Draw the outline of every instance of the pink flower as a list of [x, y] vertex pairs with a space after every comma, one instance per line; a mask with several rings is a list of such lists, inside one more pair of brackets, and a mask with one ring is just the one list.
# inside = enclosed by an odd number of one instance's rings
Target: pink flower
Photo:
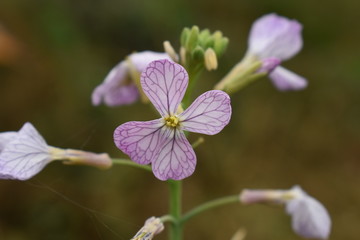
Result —
[[99, 105], [103, 103], [108, 106], [116, 106], [130, 104], [136, 101], [139, 97], [139, 93], [136, 85], [135, 84], [134, 79], [131, 79], [130, 72], [131, 66], [128, 64], [132, 64], [135, 69], [138, 73], [142, 72], [150, 62], [159, 59], [171, 59], [166, 53], [161, 53], [149, 51], [143, 51], [145, 52], [134, 53], [128, 56], [126, 60], [122, 61], [112, 69], [105, 79], [104, 82], [95, 88], [92, 94], [92, 102], [95, 106]]
[[[288, 60], [298, 53], [301, 49], [303, 44], [302, 35], [301, 37], [302, 26], [299, 22], [282, 17], [275, 14], [268, 14], [254, 21], [251, 29], [248, 42], [249, 46], [247, 56], [254, 56], [264, 61], [269, 58], [276, 58], [280, 61]], [[307, 80], [300, 76], [280, 66], [278, 66], [271, 72], [269, 76], [275, 86], [281, 90], [299, 90], [305, 88], [307, 85]]]
[[117, 127], [114, 133], [114, 140], [117, 147], [129, 156], [134, 161], [140, 164], [152, 164], [152, 168], [155, 176], [161, 180], [165, 180], [169, 179], [180, 180], [189, 176], [194, 172], [196, 163], [196, 156], [183, 131], [195, 132], [209, 135], [213, 135], [219, 132], [230, 122], [231, 112], [230, 98], [225, 92], [217, 90], [209, 91], [201, 95], [182, 113], [178, 113], [178, 109], [186, 90], [188, 83], [188, 75], [185, 69], [181, 65], [165, 60], [158, 60], [150, 63], [141, 76], [141, 85], [146, 95], [154, 105], [162, 117], [155, 120], [143, 122], [136, 121], [128, 122]]

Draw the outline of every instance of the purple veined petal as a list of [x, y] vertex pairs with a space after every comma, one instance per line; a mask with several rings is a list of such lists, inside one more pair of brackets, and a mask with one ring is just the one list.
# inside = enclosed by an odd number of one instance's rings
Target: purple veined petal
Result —
[[6, 145], [12, 140], [16, 138], [17, 134], [17, 132], [14, 132], [10, 131], [8, 132], [4, 132], [0, 133], [0, 154], [3, 149], [4, 149], [5, 145]]
[[278, 66], [269, 74], [269, 76], [274, 85], [280, 90], [284, 91], [293, 90], [300, 90], [306, 88], [308, 84], [307, 80], [304, 78], [285, 68]]
[[136, 121], [128, 122], [118, 126], [114, 132], [114, 141], [116, 146], [122, 151], [126, 154], [134, 161], [140, 164], [149, 164], [154, 158], [158, 150], [163, 144], [166, 131], [165, 132], [163, 128], [164, 124], [160, 118], [156, 120], [148, 121], [144, 122]]
[[42, 170], [51, 160], [48, 147], [45, 141], [42, 137], [32, 125], [31, 123], [25, 123], [23, 127], [19, 131], [16, 137], [12, 141], [7, 144], [3, 150], [0, 155], [0, 177], [6, 179], [11, 179], [26, 180], [32, 177]]
[[204, 93], [197, 98], [179, 117], [181, 124], [183, 130], [210, 135], [216, 134], [222, 130], [230, 121], [232, 111], [230, 103], [230, 97], [225, 92], [218, 90], [213, 90]]
[[249, 39], [249, 52], [250, 52], [256, 55], [261, 59], [270, 57], [274, 57], [278, 58], [282, 60], [286, 60], [292, 57], [300, 51], [302, 47], [303, 43], [302, 36], [301, 37], [302, 25], [295, 20], [291, 20], [287, 18], [279, 16], [275, 14], [268, 14], [254, 21], [251, 29]]
[[164, 181], [169, 179], [180, 180], [185, 178], [189, 176], [194, 172], [196, 164], [196, 156], [194, 151], [192, 147], [186, 138], [186, 137], [182, 130], [166, 128], [167, 133], [169, 134], [164, 145], [158, 150], [157, 154], [152, 163], [152, 167], [154, 175], [159, 179]]
[[141, 76], [141, 84], [144, 92], [162, 116], [167, 116], [175, 114], [180, 103], [185, 93], [188, 83], [188, 75], [185, 69], [180, 65], [165, 59], [151, 62]]
[[92, 94], [92, 102], [94, 106], [100, 105], [103, 101], [106, 105], [113, 106], [122, 105], [126, 104], [130, 104], [137, 100], [139, 95], [138, 91], [135, 85], [131, 83], [127, 85], [125, 82], [128, 77], [128, 67], [126, 62], [122, 61], [112, 69], [105, 79], [103, 83], [96, 87]]
[[289, 201], [286, 205], [286, 209], [288, 213], [292, 216], [292, 227], [295, 232], [299, 235], [306, 238], [327, 239], [330, 233], [331, 225], [331, 220], [329, 215], [327, 211], [323, 205], [319, 201], [308, 195], [299, 187], [295, 187], [297, 192], [298, 190], [300, 194], [299, 197]]

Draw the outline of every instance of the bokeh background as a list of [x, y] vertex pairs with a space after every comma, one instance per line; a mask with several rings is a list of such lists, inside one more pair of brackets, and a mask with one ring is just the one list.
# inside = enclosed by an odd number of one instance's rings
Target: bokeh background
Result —
[[[360, 158], [360, 56], [359, 1], [349, 0], [323, 2], [310, 0], [296, 1], [270, 0], [217, 1], [163, 0], [154, 1], [138, 0], [0, 0], [0, 131], [18, 130], [26, 121], [32, 122], [50, 145], [108, 153], [115, 157], [125, 157], [113, 144], [112, 133], [116, 126], [130, 120], [152, 120], [155, 115], [151, 108], [140, 103], [114, 108], [91, 106], [90, 95], [95, 86], [101, 82], [112, 67], [130, 53], [145, 50], [162, 51], [162, 42], [169, 39], [177, 49], [182, 27], [195, 25], [221, 31], [231, 39], [228, 50], [221, 60], [218, 71], [203, 74], [195, 95], [211, 88], [246, 52], [248, 32], [253, 21], [264, 14], [272, 12], [299, 20], [303, 24], [304, 48], [297, 56], [283, 65], [309, 79], [309, 88], [299, 92], [278, 92], [266, 78], [232, 97], [233, 115], [229, 126], [219, 135], [204, 138], [206, 143], [197, 148], [198, 163], [195, 174], [184, 181], [184, 210], [210, 199], [239, 193], [243, 188], [289, 188], [297, 184], [324, 204], [332, 215], [333, 225], [330, 239], [356, 240], [360, 238]], [[156, 179], [152, 174], [127, 167], [116, 166], [106, 171], [80, 166], [66, 166], [60, 163], [52, 163], [37, 176], [26, 182], [1, 180], [0, 185], [0, 239], [12, 240], [35, 239], [128, 239], [134, 235], [148, 217], [164, 215], [167, 211], [167, 184]], [[282, 208], [259, 205], [249, 206], [234, 204], [204, 213], [191, 220], [185, 229], [185, 239], [229, 239], [241, 227], [248, 231], [248, 240], [301, 239], [292, 232], [289, 218]], [[167, 234], [163, 233], [155, 239], [167, 239]]]

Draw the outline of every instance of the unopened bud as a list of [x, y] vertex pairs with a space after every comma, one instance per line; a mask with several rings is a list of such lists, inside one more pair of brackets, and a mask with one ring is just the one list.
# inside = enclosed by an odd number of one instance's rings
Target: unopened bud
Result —
[[207, 29], [205, 29], [201, 31], [199, 35], [199, 42], [203, 43], [204, 41], [210, 37], [210, 35], [211, 35], [209, 30]]
[[204, 57], [204, 51], [202, 47], [198, 46], [192, 51], [191, 55], [193, 60], [196, 61], [203, 61]]
[[180, 53], [181, 65], [185, 66], [187, 62], [186, 59], [186, 49], [183, 47], [180, 48]]
[[217, 69], [218, 64], [217, 59], [216, 53], [215, 52], [212, 48], [208, 48], [205, 52], [205, 66], [207, 69], [209, 71]]
[[181, 34], [180, 38], [180, 42], [181, 46], [185, 46], [190, 33], [190, 29], [188, 28], [184, 28]]
[[149, 240], [153, 239], [153, 237], [163, 231], [164, 227], [163, 223], [161, 222], [160, 218], [152, 217], [148, 219], [147, 219], [144, 226], [143, 226], [131, 240]]
[[246, 236], [247, 232], [245, 228], [241, 228], [232, 236], [231, 240], [244, 240]]
[[187, 39], [185, 45], [186, 50], [190, 52], [197, 46], [198, 42], [199, 32], [199, 28], [197, 26], [193, 26], [192, 29], [191, 29]]
[[179, 59], [178, 54], [177, 54], [169, 41], [164, 41], [163, 45], [164, 47], [165, 52], [169, 55], [174, 62], [178, 62]]

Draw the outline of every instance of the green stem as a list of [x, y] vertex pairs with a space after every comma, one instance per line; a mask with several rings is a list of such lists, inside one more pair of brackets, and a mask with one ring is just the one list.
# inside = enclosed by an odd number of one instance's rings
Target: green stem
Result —
[[160, 218], [160, 219], [162, 223], [169, 222], [175, 223], [177, 221], [172, 217], [174, 216], [169, 215], [165, 215], [161, 217]]
[[203, 212], [213, 208], [225, 205], [232, 203], [236, 203], [240, 202], [239, 195], [232, 195], [234, 196], [230, 196], [224, 197], [210, 201], [196, 207], [185, 214], [184, 215], [180, 220], [180, 224], [182, 224], [184, 223], [193, 217]]
[[170, 193], [170, 204], [169, 208], [170, 214], [173, 218], [173, 221], [170, 230], [170, 240], [181, 240], [182, 238], [182, 224], [180, 223], [181, 215], [181, 209], [182, 189], [182, 182], [180, 181], [169, 180], [168, 183], [169, 183]]
[[150, 166], [146, 165], [142, 165], [134, 162], [128, 159], [113, 158], [112, 161], [113, 164], [129, 166], [141, 169], [146, 170], [151, 172], [152, 170]]

